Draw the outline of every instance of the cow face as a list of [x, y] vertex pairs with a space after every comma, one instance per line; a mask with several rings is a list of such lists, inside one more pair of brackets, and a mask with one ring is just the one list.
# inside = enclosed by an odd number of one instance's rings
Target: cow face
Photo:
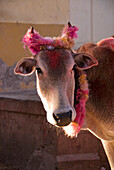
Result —
[[90, 68], [92, 66], [97, 64], [97, 63], [96, 59], [89, 55], [85, 53], [74, 53], [70, 50], [64, 49], [56, 49], [52, 50], [44, 50], [34, 57], [22, 59], [17, 65], [15, 69], [15, 73], [20, 74], [26, 76], [31, 74], [35, 71], [36, 72], [37, 84], [37, 90], [45, 109], [47, 113], [47, 120], [52, 124], [59, 127], [66, 126], [72, 122], [75, 118], [76, 116], [76, 112], [73, 106], [74, 96], [74, 89], [75, 85], [74, 74], [74, 66], [78, 69], [82, 70]]

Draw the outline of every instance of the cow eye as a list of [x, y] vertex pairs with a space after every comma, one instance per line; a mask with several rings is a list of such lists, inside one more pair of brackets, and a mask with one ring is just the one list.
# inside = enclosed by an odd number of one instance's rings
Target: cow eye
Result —
[[36, 68], [38, 74], [43, 74], [42, 70], [40, 68]]

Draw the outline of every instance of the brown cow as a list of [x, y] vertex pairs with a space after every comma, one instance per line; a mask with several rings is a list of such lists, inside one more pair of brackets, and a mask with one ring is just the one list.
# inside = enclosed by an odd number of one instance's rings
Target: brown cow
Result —
[[[113, 102], [113, 86], [112, 73], [113, 69], [112, 62], [113, 57], [114, 54], [111, 47], [108, 46], [102, 47], [102, 45], [98, 44], [89, 43], [82, 46], [78, 51], [80, 53], [73, 53], [71, 50], [71, 44], [73, 44], [72, 38], [74, 38], [73, 30], [76, 31], [76, 27], [72, 27], [70, 23], [67, 28], [66, 26], [61, 37], [54, 39], [45, 39], [41, 37], [32, 29], [28, 31], [24, 38], [24, 41], [33, 54], [37, 54], [33, 57], [27, 58], [22, 59], [17, 65], [15, 69], [15, 74], [20, 74], [25, 76], [32, 74], [36, 69], [37, 85], [37, 90], [40, 97], [43, 103], [44, 107], [47, 112], [47, 120], [52, 124], [59, 127], [67, 127], [73, 123], [77, 114], [74, 107], [74, 88], [77, 93], [77, 81], [76, 77], [80, 75], [80, 74], [84, 77], [86, 76], [81, 73], [85, 70], [88, 76], [89, 85], [90, 91], [90, 97], [88, 101], [87, 107], [87, 111], [83, 127], [91, 131], [95, 135], [100, 138], [103, 144], [110, 163], [113, 170], [114, 166], [114, 145], [113, 141], [114, 137], [113, 132]], [[99, 61], [99, 65], [96, 67], [92, 67], [98, 64], [97, 60]], [[85, 91], [80, 91], [85, 95]], [[86, 88], [88, 89], [87, 83], [86, 84]], [[75, 73], [75, 80], [74, 77], [74, 71]], [[84, 79], [82, 80], [88, 82]]]

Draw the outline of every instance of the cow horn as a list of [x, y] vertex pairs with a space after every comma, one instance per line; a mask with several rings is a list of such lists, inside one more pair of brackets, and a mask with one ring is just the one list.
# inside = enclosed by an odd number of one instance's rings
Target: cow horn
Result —
[[71, 23], [69, 22], [68, 21], [68, 26], [71, 27], [72, 27]]
[[32, 26], [31, 28], [31, 32], [33, 35], [34, 31], [34, 28]]

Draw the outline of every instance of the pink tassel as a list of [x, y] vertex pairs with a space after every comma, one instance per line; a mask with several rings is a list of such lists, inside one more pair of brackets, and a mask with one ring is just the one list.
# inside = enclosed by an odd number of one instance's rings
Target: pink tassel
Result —
[[76, 31], [78, 31], [78, 27], [74, 26], [68, 27], [70, 26], [65, 26], [64, 30], [63, 28], [62, 36], [65, 35], [68, 37], [70, 37], [72, 39], [77, 38], [77, 34]]

